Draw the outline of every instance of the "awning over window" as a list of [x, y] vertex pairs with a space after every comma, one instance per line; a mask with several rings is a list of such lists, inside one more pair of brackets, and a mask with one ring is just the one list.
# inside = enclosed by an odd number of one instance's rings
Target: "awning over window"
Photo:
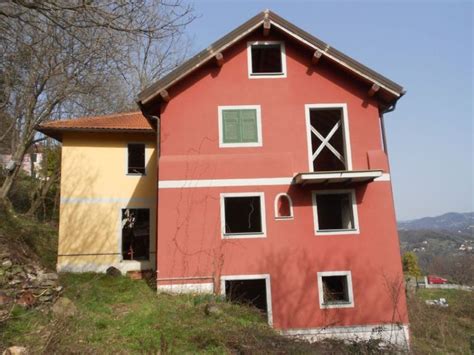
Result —
[[365, 170], [363, 171], [332, 171], [314, 172], [310, 172], [300, 173], [295, 176], [294, 180], [297, 185], [316, 184], [325, 184], [342, 183], [349, 184], [354, 183], [369, 182], [374, 180], [374, 179], [382, 177], [383, 173], [382, 170]]

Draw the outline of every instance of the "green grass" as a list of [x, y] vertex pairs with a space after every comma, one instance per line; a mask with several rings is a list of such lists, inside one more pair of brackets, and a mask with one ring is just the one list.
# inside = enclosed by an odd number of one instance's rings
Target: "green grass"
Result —
[[[470, 354], [474, 351], [471, 347], [471, 340], [474, 336], [474, 293], [470, 292], [457, 290], [433, 289], [419, 289], [415, 294], [411, 294], [408, 299], [409, 313], [412, 336], [412, 346], [415, 353], [430, 354]], [[445, 298], [450, 306], [446, 308], [436, 306], [430, 306], [425, 304], [425, 300]]]
[[75, 352], [84, 353], [156, 353], [160, 351], [167, 353], [227, 353], [232, 350], [243, 352], [247, 351], [264, 353], [271, 352], [309, 352], [309, 344], [289, 340], [280, 336], [266, 324], [264, 317], [257, 310], [244, 306], [235, 305], [215, 299], [224, 312], [219, 316], [205, 315], [204, 308], [211, 296], [174, 295], [158, 294], [144, 281], [134, 281], [128, 278], [94, 274], [63, 274], [60, 279], [65, 288], [65, 296], [73, 300], [79, 311], [76, 317], [64, 320], [56, 319], [50, 314], [44, 314], [38, 311], [25, 311], [17, 309], [10, 320], [0, 328], [0, 347], [20, 344], [29, 348], [32, 352], [65, 353]]

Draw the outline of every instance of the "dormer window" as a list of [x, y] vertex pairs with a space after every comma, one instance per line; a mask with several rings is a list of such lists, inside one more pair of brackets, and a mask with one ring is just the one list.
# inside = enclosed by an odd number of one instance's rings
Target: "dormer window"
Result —
[[285, 47], [283, 42], [271, 41], [267, 41], [263, 42], [248, 42], [248, 60], [249, 78], [271, 78], [286, 77], [286, 62]]

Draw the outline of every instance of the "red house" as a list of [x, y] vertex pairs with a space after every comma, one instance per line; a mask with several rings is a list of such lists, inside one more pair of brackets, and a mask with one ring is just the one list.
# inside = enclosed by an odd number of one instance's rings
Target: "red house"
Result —
[[385, 141], [383, 114], [392, 111], [404, 91], [402, 87], [321, 41], [270, 11], [264, 11], [243, 24], [139, 94], [138, 103], [142, 111], [158, 132], [157, 285], [159, 291], [186, 292], [216, 292], [232, 299], [247, 300], [263, 310], [272, 326], [284, 333], [312, 339], [323, 337], [362, 338], [380, 337], [405, 346], [408, 340], [408, 321], [389, 167]]
[[39, 130], [63, 142], [58, 271], [105, 271], [111, 264], [123, 272], [156, 268], [157, 290], [169, 292], [213, 292], [234, 300], [250, 302], [262, 310], [271, 325], [282, 333], [314, 340], [324, 337], [361, 339], [380, 338], [401, 346], [408, 345], [408, 319], [383, 120], [383, 115], [393, 110], [405, 90], [400, 86], [269, 11], [263, 11], [237, 28], [139, 94], [137, 102], [142, 112], [55, 122], [39, 126]]

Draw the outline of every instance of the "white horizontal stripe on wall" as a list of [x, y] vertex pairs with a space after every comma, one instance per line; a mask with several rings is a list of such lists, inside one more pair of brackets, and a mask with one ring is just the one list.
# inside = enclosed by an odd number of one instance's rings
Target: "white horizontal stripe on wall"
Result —
[[[250, 186], [269, 186], [288, 185], [293, 184], [293, 177], [280, 177], [276, 178], [259, 178], [237, 179], [221, 179], [199, 180], [164, 180], [158, 182], [158, 188], [161, 189], [184, 188], [195, 188], [218, 187], [227, 187]], [[390, 181], [390, 174], [384, 174], [373, 181]]]
[[60, 202], [62, 204], [82, 204], [87, 203], [91, 204], [110, 203], [119, 203], [123, 204], [138, 203], [154, 206], [156, 199], [155, 197], [131, 198], [101, 197], [61, 197]]
[[169, 180], [159, 181], [158, 186], [160, 189], [179, 188], [187, 188], [210, 187], [224, 187], [247, 186], [258, 186], [287, 185], [292, 184], [293, 177], [282, 177], [278, 178], [260, 178], [238, 179], [224, 179], [202, 180]]

